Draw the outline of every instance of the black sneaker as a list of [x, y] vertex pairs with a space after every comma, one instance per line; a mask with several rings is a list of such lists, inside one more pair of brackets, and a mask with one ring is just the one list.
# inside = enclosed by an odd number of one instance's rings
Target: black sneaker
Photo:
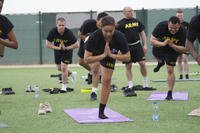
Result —
[[183, 79], [183, 75], [181, 75], [180, 74], [179, 79]]
[[92, 92], [90, 96], [90, 100], [93, 101], [97, 100], [97, 94], [94, 92]]
[[146, 87], [142, 88], [142, 90], [149, 91], [154, 90], [158, 90], [156, 88], [150, 87]]
[[169, 101], [174, 99], [172, 97], [172, 96], [168, 96], [164, 99]]
[[104, 114], [99, 114], [98, 118], [99, 117], [101, 119], [108, 119], [108, 117]]
[[131, 88], [126, 88], [123, 92], [124, 96], [129, 97], [133, 96], [137, 96], [137, 95], [134, 90], [133, 87]]
[[158, 72], [160, 69], [165, 63], [161, 62], [163, 63], [158, 63], [156, 67], [155, 67], [153, 71], [156, 72]]
[[185, 76], [186, 79], [189, 79], [189, 75], [187, 73]]
[[127, 86], [123, 87], [122, 86], [121, 90], [124, 90], [129, 87]]
[[87, 80], [88, 84], [91, 84], [92, 82], [92, 76], [89, 72], [88, 74], [88, 76]]
[[16, 93], [11, 89], [13, 88], [2, 88], [2, 94], [7, 95], [11, 95]]

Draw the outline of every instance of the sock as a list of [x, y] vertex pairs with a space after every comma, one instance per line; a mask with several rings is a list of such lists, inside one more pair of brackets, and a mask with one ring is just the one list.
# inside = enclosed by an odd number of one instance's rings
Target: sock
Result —
[[143, 77], [143, 88], [148, 87], [148, 78], [147, 77]]
[[132, 88], [133, 86], [133, 81], [129, 81], [128, 84], [128, 88]]
[[97, 91], [96, 93], [97, 89], [96, 87], [92, 87], [92, 92], [95, 92], [97, 95]]
[[172, 91], [170, 90], [169, 92], [168, 90], [167, 97], [172, 97]]
[[101, 119], [107, 119], [108, 117], [104, 115], [104, 110], [106, 106], [106, 104], [101, 104], [100, 102], [99, 107], [99, 116], [97, 116]]
[[181, 73], [179, 79], [183, 79], [183, 75]]
[[62, 86], [61, 90], [66, 91], [67, 86], [65, 85], [67, 84], [62, 84]]
[[189, 79], [189, 75], [187, 73], [185, 76], [186, 79]]

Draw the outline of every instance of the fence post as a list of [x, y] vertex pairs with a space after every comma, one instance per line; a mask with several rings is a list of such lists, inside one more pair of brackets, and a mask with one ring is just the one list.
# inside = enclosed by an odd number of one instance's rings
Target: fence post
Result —
[[[196, 44], [195, 42], [196, 47], [195, 45], [197, 53], [200, 53], [199, 51], [200, 51], [199, 47], [200, 41], [200, 37], [196, 39]], [[197, 5], [195, 9], [196, 10], [196, 14], [194, 15], [197, 15], [199, 11], [199, 9]], [[197, 40], [198, 40], [198, 41], [197, 42]], [[199, 44], [198, 45], [198, 43], [199, 43]]]
[[42, 52], [42, 14], [40, 10], [38, 16], [39, 14], [39, 57], [40, 55], [39, 59], [39, 63], [42, 64], [43, 64], [43, 62], [42, 55], [43, 57]]

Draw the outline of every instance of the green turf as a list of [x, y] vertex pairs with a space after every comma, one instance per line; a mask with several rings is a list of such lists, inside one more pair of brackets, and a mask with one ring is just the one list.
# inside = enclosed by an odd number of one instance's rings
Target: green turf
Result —
[[[152, 122], [152, 115], [153, 111], [152, 106], [152, 101], [147, 101], [146, 99], [150, 94], [151, 92], [137, 91], [138, 97], [124, 97], [120, 89], [116, 92], [111, 93], [108, 104], [107, 106], [113, 110], [118, 112], [130, 118], [135, 120], [134, 122], [124, 123], [87, 124], [79, 124], [77, 123], [63, 112], [63, 109], [70, 108], [98, 108], [98, 101], [93, 102], [89, 101], [89, 93], [81, 93], [80, 90], [89, 86], [83, 83], [81, 75], [86, 75], [87, 72], [80, 67], [71, 68], [71, 70], [77, 71], [79, 75], [77, 83], [75, 84], [70, 83], [70, 87], [76, 88], [74, 92], [67, 94], [61, 94], [53, 95], [40, 91], [40, 95], [39, 99], [35, 99], [33, 93], [29, 94], [25, 93], [24, 91], [27, 85], [31, 85], [37, 83], [41, 89], [51, 87], [60, 87], [57, 78], [50, 78], [50, 74], [57, 74], [56, 68], [0, 68], [0, 88], [5, 87], [12, 87], [16, 94], [17, 95], [0, 95], [0, 109], [1, 113], [0, 118], [0, 122], [7, 124], [11, 127], [7, 128], [0, 128], [0, 133], [63, 133], [61, 132], [70, 133], [196, 133], [200, 131], [200, 127], [199, 125], [200, 121], [199, 117], [191, 117], [187, 116], [187, 113], [200, 106], [199, 100], [200, 98], [200, 94], [199, 81], [185, 82], [180, 82], [175, 84], [175, 91], [189, 91], [189, 101], [158, 101], [160, 119], [159, 122]], [[124, 67], [115, 67], [114, 78], [112, 82], [119, 86], [119, 88], [126, 85], [125, 71]], [[44, 102], [46, 101], [52, 104], [53, 112], [43, 116], [37, 115], [38, 107], [40, 102]], [[148, 79], [164, 79], [166, 76], [166, 68], [164, 67], [157, 73], [152, 72], [154, 66], [148, 66]], [[135, 84], [141, 84], [142, 82], [138, 66], [133, 66], [133, 76]], [[149, 85], [158, 88], [159, 91], [166, 91], [166, 83], [154, 83], [149, 81]], [[190, 72], [196, 72], [199, 70], [199, 66], [195, 65], [190, 65]], [[190, 78], [200, 78], [197, 76], [193, 76]], [[176, 75], [178, 78], [177, 69], [176, 71]]]

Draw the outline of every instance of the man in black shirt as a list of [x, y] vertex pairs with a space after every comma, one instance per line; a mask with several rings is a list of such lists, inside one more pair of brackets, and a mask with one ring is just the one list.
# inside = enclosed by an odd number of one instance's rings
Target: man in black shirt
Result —
[[110, 92], [110, 87], [111, 79], [113, 72], [115, 64], [115, 60], [125, 61], [129, 61], [130, 59], [130, 54], [125, 36], [120, 32], [116, 30], [115, 29], [115, 21], [113, 17], [107, 16], [102, 18], [101, 23], [101, 29], [97, 30], [91, 34], [86, 44], [84, 58], [84, 62], [89, 63], [100, 62], [101, 67], [102, 79], [102, 83], [101, 96], [99, 108], [99, 116], [97, 116], [101, 119], [107, 119], [108, 117], [104, 114], [104, 110], [108, 100]]
[[172, 16], [168, 21], [164, 21], [159, 23], [155, 28], [152, 33], [150, 40], [150, 41], [153, 46], [153, 54], [156, 58], [158, 60], [158, 64], [156, 68], [154, 70], [159, 70], [161, 66], [163, 66], [166, 62], [167, 70], [167, 79], [168, 91], [167, 95], [166, 100], [171, 100], [173, 99], [172, 94], [172, 92], [175, 82], [174, 66], [176, 65], [176, 61], [178, 57], [181, 53], [183, 53], [187, 52], [185, 46], [184, 48], [186, 37], [186, 30], [181, 25], [179, 18], [175, 16]]
[[[190, 54], [184, 53], [180, 55], [180, 57], [179, 55], [177, 60], [178, 64], [179, 74], [179, 79], [183, 79], [183, 68], [185, 73], [185, 78], [188, 79], [189, 79], [189, 73], [188, 75], [189, 71], [188, 56]], [[189, 23], [185, 21], [184, 20], [184, 16], [183, 11], [179, 9], [176, 14], [176, 16], [180, 19], [182, 27], [183, 26], [187, 31], [189, 27]]]
[[79, 37], [81, 38], [82, 43], [79, 45], [81, 45], [79, 49], [78, 54], [80, 58], [79, 60], [79, 64], [80, 64], [92, 73], [92, 76], [88, 75], [88, 83], [89, 83], [91, 79], [92, 85], [92, 93], [90, 95], [90, 100], [92, 101], [97, 100], [97, 91], [98, 83], [100, 75], [100, 66], [99, 62], [93, 63], [89, 65], [90, 64], [85, 63], [83, 57], [84, 59], [84, 55], [85, 49], [84, 43], [83, 41], [87, 42], [86, 41], [91, 33], [95, 31], [99, 28], [101, 28], [100, 26], [100, 22], [103, 17], [107, 16], [109, 15], [105, 12], [100, 12], [99, 14], [98, 12], [97, 18], [96, 20], [92, 19], [89, 19], [85, 21], [84, 22], [80, 29], [79, 33]]
[[46, 43], [46, 47], [54, 50], [55, 62], [56, 66], [57, 64], [58, 71], [59, 69], [62, 73], [62, 86], [61, 90], [65, 92], [67, 91], [67, 87], [66, 82], [67, 84], [68, 68], [68, 64], [72, 63], [72, 59], [73, 49], [78, 48], [78, 45], [77, 40], [73, 34], [72, 31], [67, 28], [66, 27], [66, 20], [63, 18], [61, 17], [57, 19], [56, 23], [56, 27], [52, 29], [49, 33], [47, 37]]
[[[145, 55], [147, 51], [146, 35], [144, 31], [144, 25], [138, 20], [133, 17], [133, 11], [131, 7], [124, 7], [123, 11], [125, 18], [121, 19], [118, 23], [117, 28], [118, 30], [125, 34], [126, 37], [128, 42], [131, 55], [131, 59], [130, 62], [124, 62], [126, 67], [126, 75], [128, 82], [128, 86], [124, 91], [125, 96], [126, 96], [126, 92], [129, 93], [131, 92], [129, 91], [134, 91], [132, 78], [132, 63], [134, 63], [138, 62], [140, 67], [140, 71], [143, 77], [143, 89], [148, 89], [148, 88], [147, 69], [145, 63]], [[136, 95], [135, 92], [133, 92], [134, 95], [132, 96], [136, 96]], [[140, 37], [142, 41], [142, 44], [140, 42]], [[143, 44], [143, 46], [141, 45]]]
[[[18, 44], [15, 34], [13, 30], [14, 26], [13, 25], [5, 16], [1, 15], [0, 16], [0, 60], [4, 55], [4, 48], [7, 47], [11, 48], [16, 49], [18, 48]], [[3, 4], [4, 0], [0, 0], [0, 14], [3, 6]]]
[[192, 18], [190, 22], [190, 26], [188, 31], [186, 43], [186, 47], [189, 51], [193, 58], [197, 61], [198, 65], [200, 65], [200, 56], [197, 51], [196, 51], [194, 46], [194, 42], [196, 39], [197, 37], [199, 41], [200, 44], [200, 14], [199, 14], [197, 15], [196, 15]]

